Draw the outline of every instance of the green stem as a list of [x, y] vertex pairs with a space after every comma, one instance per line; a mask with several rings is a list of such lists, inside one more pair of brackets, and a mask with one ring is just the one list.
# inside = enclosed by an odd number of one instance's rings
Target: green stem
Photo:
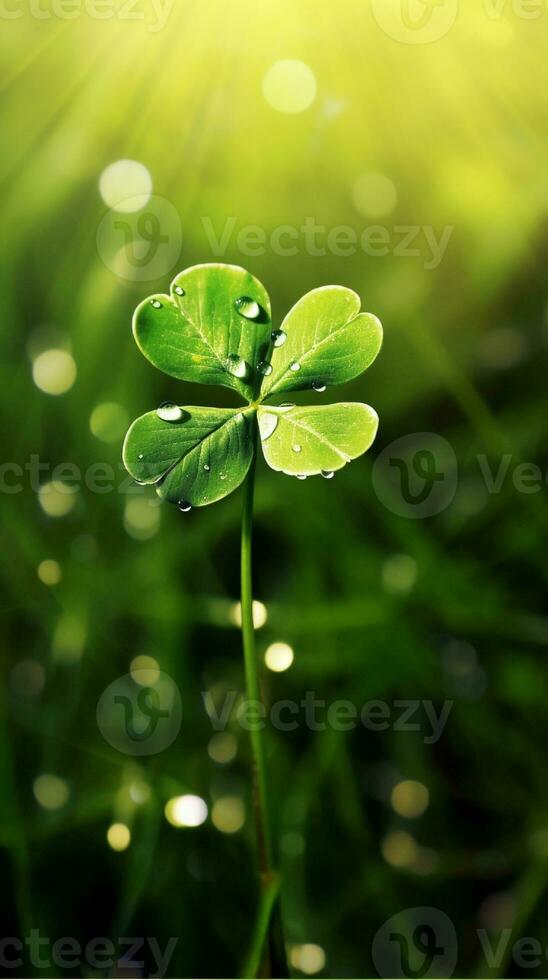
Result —
[[278, 896], [280, 884], [279, 879], [276, 875], [261, 893], [260, 906], [249, 951], [241, 975], [245, 978], [255, 978], [259, 975], [267, 939], [271, 925], [273, 910]]
[[[251, 568], [253, 507], [257, 434], [255, 426], [253, 459], [245, 483], [245, 493], [242, 520], [241, 549], [241, 612], [243, 647], [247, 700], [262, 703], [258, 672], [253, 617], [252, 576]], [[263, 887], [268, 884], [273, 872], [272, 842], [269, 815], [264, 740], [263, 730], [258, 725], [251, 727], [251, 741], [253, 757], [254, 790], [253, 800], [258, 849], [260, 875]]]
[[[277, 967], [282, 954], [278, 952], [273, 931], [273, 923], [279, 888], [278, 876], [274, 868], [272, 838], [268, 800], [264, 738], [264, 731], [258, 726], [252, 726], [250, 731], [253, 760], [253, 805], [257, 843], [261, 890], [259, 911], [250, 950], [243, 973], [244, 977], [270, 976], [275, 962]], [[253, 436], [253, 459], [245, 482], [241, 542], [241, 612], [244, 661], [247, 699], [252, 702], [262, 703], [255, 643], [253, 616], [252, 572], [252, 529], [257, 439], [257, 427], [255, 422]]]

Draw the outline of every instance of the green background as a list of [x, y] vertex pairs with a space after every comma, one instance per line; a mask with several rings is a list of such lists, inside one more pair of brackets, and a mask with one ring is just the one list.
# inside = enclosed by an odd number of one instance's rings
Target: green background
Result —
[[[280, 675], [264, 670], [265, 698], [301, 700], [307, 690], [324, 700], [386, 701], [392, 720], [387, 730], [267, 732], [276, 830], [281, 845], [285, 926], [289, 946], [313, 943], [325, 950], [325, 977], [375, 977], [371, 945], [377, 929], [400, 909], [423, 906], [445, 910], [457, 929], [459, 976], [547, 976], [548, 962], [526, 970], [508, 958], [491, 971], [484, 961], [477, 929], [547, 940], [548, 785], [546, 763], [546, 429], [548, 186], [546, 131], [548, 78], [545, 9], [525, 18], [516, 7], [461, 3], [454, 26], [439, 40], [409, 45], [384, 32], [367, 2], [177, 0], [162, 30], [150, 31], [151, 7], [141, 3], [146, 19], [96, 19], [81, 9], [71, 20], [56, 15], [38, 17], [26, 3], [8, 5], [22, 16], [1, 20], [2, 220], [2, 462], [23, 466], [39, 455], [43, 484], [58, 464], [71, 462], [83, 475], [97, 462], [113, 467], [115, 490], [96, 494], [82, 483], [64, 517], [46, 514], [26, 469], [20, 492], [2, 490], [2, 726], [0, 768], [3, 935], [25, 937], [32, 927], [54, 939], [133, 936], [180, 937], [167, 976], [236, 977], [249, 942], [257, 896], [250, 794], [248, 734], [232, 722], [238, 753], [225, 765], [207, 753], [213, 731], [199, 693], [243, 689], [242, 658], [233, 605], [238, 599], [240, 491], [210, 508], [182, 514], [147, 493], [130, 494], [120, 465], [124, 425], [168, 398], [183, 404], [236, 405], [232, 392], [181, 383], [160, 374], [140, 356], [129, 329], [134, 306], [188, 265], [216, 260], [244, 265], [264, 283], [271, 297], [275, 327], [303, 292], [331, 282], [354, 288], [385, 326], [384, 350], [365, 376], [315, 399], [367, 401], [380, 414], [379, 436], [370, 452], [331, 479], [292, 480], [258, 465], [254, 588], [269, 617], [258, 633], [259, 655], [275, 640], [292, 644], [295, 663]], [[109, 745], [96, 724], [96, 707], [102, 692], [140, 655], [153, 657], [181, 690], [183, 720], [173, 745], [150, 757], [125, 755]], [[142, 162], [151, 172], [154, 194], [170, 203], [181, 222], [165, 229], [175, 254], [156, 277], [112, 272], [112, 219], [97, 187], [103, 168], [124, 157]], [[459, 461], [456, 493], [439, 514], [418, 520], [395, 514], [371, 482], [374, 461], [393, 440], [421, 431], [444, 436]], [[305, 112], [276, 112], [262, 94], [262, 81], [273, 61], [301, 59], [314, 71], [318, 92]], [[218, 798], [241, 797], [247, 818], [238, 833], [224, 833], [209, 819], [200, 827], [175, 829], [164, 818], [166, 800], [186, 792], [202, 796], [210, 809]], [[78, 369], [75, 383], [63, 395], [51, 396], [33, 384], [33, 358], [49, 347], [70, 350]], [[326, 243], [330, 228], [386, 228], [387, 254], [336, 255]], [[415, 714], [420, 730], [398, 731], [401, 701], [454, 702], [442, 736], [431, 745], [423, 709]], [[398, 199], [378, 217], [356, 206], [357, 179], [372, 172], [390, 179]], [[269, 236], [280, 224], [299, 228], [313, 216], [325, 254], [312, 254], [300, 232], [295, 256], [279, 255]], [[434, 269], [422, 231], [412, 245], [419, 255], [397, 255], [402, 226], [452, 230], [444, 257]], [[428, 787], [430, 804], [420, 818], [402, 818], [390, 803], [393, 786], [408, 778]], [[42, 773], [64, 780], [69, 798], [54, 810], [41, 807], [32, 788]], [[121, 406], [102, 440], [90, 431], [90, 413], [104, 402]], [[541, 467], [537, 492], [519, 492], [511, 478], [520, 461]], [[106, 831], [117, 820], [131, 827], [131, 845], [120, 854], [108, 847]], [[261, 254], [247, 255], [237, 233], [252, 224], [268, 237]], [[222, 256], [213, 254], [207, 226], [219, 236], [230, 219], [236, 228]], [[41, 582], [36, 567], [46, 559], [58, 562], [63, 578], [53, 587]], [[500, 492], [490, 492], [477, 458], [503, 476]], [[134, 782], [150, 787], [145, 803], [131, 800]], [[56, 975], [27, 965], [20, 975]]]

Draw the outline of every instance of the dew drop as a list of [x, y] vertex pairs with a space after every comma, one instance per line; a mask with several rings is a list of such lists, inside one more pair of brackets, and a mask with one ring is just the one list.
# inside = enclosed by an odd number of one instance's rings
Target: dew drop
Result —
[[160, 309], [162, 307], [162, 303], [158, 300], [153, 298], [150, 302], [151, 306], [156, 309]]
[[303, 474], [298, 474], [297, 477], [297, 479], [302, 481], [307, 479], [307, 476]]
[[188, 501], [182, 499], [177, 502], [178, 509], [185, 514], [191, 510], [192, 506]]
[[333, 478], [334, 476], [334, 471], [325, 470], [321, 470], [321, 474], [324, 478], [329, 480]]
[[290, 368], [291, 371], [295, 372], [300, 371], [301, 367], [300, 363], [295, 361], [296, 362], [291, 363]]
[[269, 362], [262, 360], [257, 365], [257, 369], [260, 374], [264, 376], [267, 376], [271, 374], [273, 369], [271, 364]]
[[250, 297], [246, 296], [242, 296], [235, 300], [235, 307], [240, 314], [247, 319], [256, 320], [259, 316], [261, 311], [258, 303]]
[[183, 417], [183, 412], [181, 408], [171, 401], [165, 401], [157, 408], [157, 416], [164, 421], [173, 422], [181, 421]]
[[296, 453], [300, 453], [302, 450], [302, 446], [298, 444], [294, 444], [292, 447], [293, 451]]
[[179, 296], [181, 296], [185, 295], [185, 290], [180, 285], [176, 285], [175, 287], [174, 285], [174, 293]]
[[260, 414], [258, 420], [260, 435], [263, 442], [267, 440], [274, 432], [278, 424], [279, 419], [278, 415], [270, 412], [265, 412]]
[[278, 406], [278, 410], [285, 412], [286, 412], [294, 408], [295, 408], [295, 403], [288, 402], [284, 402]]
[[245, 378], [249, 370], [249, 366], [245, 360], [237, 354], [229, 354], [226, 363], [226, 369], [228, 373], [240, 379]]
[[210, 470], [210, 465], [205, 463], [203, 467], [204, 471], [209, 472]]
[[226, 479], [226, 474], [221, 473], [220, 476], [220, 480], [223, 481]]
[[287, 334], [282, 330], [275, 330], [271, 333], [271, 337], [273, 344], [276, 348], [280, 347], [284, 344], [287, 339]]
[[312, 389], [317, 392], [321, 393], [325, 392], [326, 388], [326, 385], [320, 382], [312, 382]]
[[139, 453], [138, 456], [139, 460], [142, 460], [144, 458], [144, 454], [143, 453]]

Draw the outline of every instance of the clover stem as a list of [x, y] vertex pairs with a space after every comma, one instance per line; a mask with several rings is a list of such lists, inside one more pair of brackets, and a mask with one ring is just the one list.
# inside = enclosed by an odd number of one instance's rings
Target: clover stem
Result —
[[[253, 614], [252, 577], [252, 531], [256, 454], [257, 433], [254, 425], [254, 449], [252, 462], [244, 486], [244, 504], [242, 518], [241, 549], [241, 612], [243, 649], [247, 700], [254, 702], [262, 702], [256, 653]], [[264, 739], [264, 733], [258, 724], [250, 726], [251, 743], [253, 759], [254, 807], [260, 873], [262, 879], [272, 874], [272, 843], [268, 803]]]
[[[261, 888], [261, 895], [259, 915], [244, 976], [256, 977], [261, 967], [261, 975], [269, 975], [275, 961], [279, 961], [284, 956], [274, 948], [281, 943], [273, 943], [272, 931], [274, 923], [279, 885], [278, 876], [274, 866], [267, 783], [264, 737], [264, 729], [257, 724], [251, 726], [251, 742], [253, 761], [253, 804]], [[262, 703], [255, 643], [253, 614], [252, 575], [252, 529], [257, 439], [257, 426], [254, 420], [253, 433], [253, 459], [245, 482], [241, 540], [241, 612], [246, 691], [247, 701]], [[282, 975], [281, 970], [275, 975]]]

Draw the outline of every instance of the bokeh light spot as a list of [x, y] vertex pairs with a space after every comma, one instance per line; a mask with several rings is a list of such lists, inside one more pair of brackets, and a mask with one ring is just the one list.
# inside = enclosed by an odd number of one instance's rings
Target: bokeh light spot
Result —
[[292, 947], [290, 954], [290, 961], [293, 966], [301, 972], [307, 975], [313, 975], [319, 973], [324, 969], [326, 962], [325, 952], [321, 946], [311, 943], [306, 943]]
[[38, 354], [35, 358], [32, 365], [32, 374], [35, 385], [44, 393], [56, 396], [66, 393], [73, 385], [76, 379], [77, 373], [76, 363], [69, 352], [59, 349], [49, 349]]
[[145, 655], [139, 655], [132, 659], [130, 666], [130, 673], [134, 681], [141, 686], [153, 686], [158, 680], [160, 676], [160, 668], [158, 663], [153, 657]]
[[151, 789], [148, 783], [139, 779], [132, 782], [129, 787], [129, 795], [132, 801], [136, 804], [141, 805], [145, 803], [150, 799], [151, 793]]
[[68, 800], [70, 793], [68, 785], [66, 781], [54, 775], [48, 774], [43, 774], [36, 778], [33, 784], [33, 790], [36, 800], [42, 808], [49, 810], [53, 810], [61, 808]]
[[73, 510], [76, 500], [77, 489], [57, 480], [54, 480], [42, 485], [39, 490], [38, 499], [44, 513], [51, 517], [61, 517], [65, 516]]
[[67, 664], [77, 663], [81, 659], [84, 649], [87, 635], [85, 626], [79, 618], [70, 613], [66, 612], [60, 618], [54, 632], [52, 646], [52, 652], [55, 660]]
[[235, 833], [241, 829], [245, 822], [245, 808], [242, 799], [237, 796], [228, 796], [217, 799], [212, 807], [211, 818], [214, 825], [219, 831], [229, 834]]
[[263, 95], [270, 106], [277, 111], [290, 114], [299, 113], [309, 108], [316, 98], [317, 86], [315, 75], [309, 66], [300, 60], [286, 59], [277, 61], [269, 68], [264, 77], [262, 85]]
[[396, 554], [389, 557], [383, 562], [382, 569], [382, 577], [385, 588], [388, 592], [399, 594], [407, 594], [413, 587], [417, 577], [417, 565], [415, 560], [411, 556], [403, 554]]
[[112, 850], [119, 852], [126, 850], [129, 846], [131, 839], [131, 833], [127, 825], [120, 823], [114, 823], [107, 829], [107, 841]]
[[165, 814], [166, 818], [171, 825], [175, 827], [197, 827], [204, 823], [207, 818], [208, 812], [208, 808], [206, 802], [199, 796], [192, 794], [187, 794], [169, 799], [165, 807]]
[[136, 540], [146, 540], [154, 536], [158, 531], [160, 524], [160, 511], [156, 501], [152, 501], [147, 497], [130, 497], [126, 502], [124, 514], [124, 526], [127, 533]]
[[267, 668], [274, 672], [282, 672], [286, 670], [292, 665], [294, 658], [294, 652], [289, 644], [282, 642], [274, 642], [268, 646], [265, 652], [264, 658]]
[[137, 211], [144, 207], [152, 194], [153, 187], [151, 175], [146, 167], [140, 162], [129, 159], [121, 159], [107, 166], [100, 176], [99, 183], [99, 188], [102, 199], [108, 207], [117, 211], [129, 213]]
[[387, 863], [397, 868], [407, 868], [412, 866], [417, 859], [419, 852], [418, 846], [414, 838], [408, 833], [404, 831], [392, 831], [387, 834], [382, 841], [381, 848], [382, 854]]
[[[268, 615], [266, 606], [258, 600], [253, 600], [252, 607], [253, 622], [255, 629], [263, 628], [267, 621]], [[234, 625], [241, 627], [242, 621], [241, 603], [238, 602], [234, 604], [231, 610], [230, 618]]]
[[123, 406], [113, 402], [105, 402], [97, 405], [91, 413], [89, 423], [92, 434], [101, 441], [108, 443], [115, 443], [121, 440], [128, 427], [129, 419], [127, 411]]
[[418, 817], [424, 813], [428, 806], [429, 802], [429, 792], [427, 787], [420, 782], [413, 780], [402, 780], [393, 789], [391, 795], [391, 803], [394, 810], [398, 815], [407, 818], [413, 818]]
[[394, 184], [389, 178], [381, 174], [366, 173], [357, 178], [353, 188], [353, 200], [358, 211], [366, 217], [371, 218], [379, 218], [389, 215], [395, 208], [397, 201], [397, 192]]
[[237, 751], [237, 742], [235, 737], [231, 734], [227, 732], [220, 732], [212, 736], [208, 744], [208, 754], [213, 761], [222, 764], [230, 763], [235, 758]]
[[58, 562], [52, 559], [45, 559], [38, 564], [37, 571], [38, 577], [42, 583], [48, 586], [55, 586], [61, 581], [62, 575], [61, 567]]

